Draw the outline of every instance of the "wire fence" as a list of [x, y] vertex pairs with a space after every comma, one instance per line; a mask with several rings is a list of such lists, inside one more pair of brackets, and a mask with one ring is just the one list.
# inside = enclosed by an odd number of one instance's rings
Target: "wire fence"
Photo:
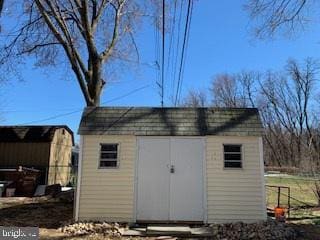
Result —
[[272, 212], [274, 208], [280, 207], [286, 209], [287, 217], [290, 217], [290, 219], [303, 218], [313, 217], [313, 213], [319, 206], [320, 201], [319, 197], [316, 193], [316, 186], [319, 182], [320, 177], [312, 173], [288, 173], [281, 171], [280, 173], [272, 171], [265, 174], [266, 184], [266, 201], [268, 210]]

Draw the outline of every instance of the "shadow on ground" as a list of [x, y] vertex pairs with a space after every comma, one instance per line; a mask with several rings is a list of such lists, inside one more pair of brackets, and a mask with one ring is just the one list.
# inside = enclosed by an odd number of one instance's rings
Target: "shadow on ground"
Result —
[[0, 226], [17, 226], [21, 227], [32, 226], [36, 226], [42, 228], [51, 229], [55, 229], [59, 227], [64, 223], [72, 219], [72, 214], [73, 207], [72, 203], [56, 202], [43, 202], [39, 203], [35, 203], [19, 204], [3, 208], [0, 208]]
[[288, 224], [295, 229], [300, 232], [300, 235], [297, 240], [320, 240], [320, 227], [319, 225], [307, 224]]

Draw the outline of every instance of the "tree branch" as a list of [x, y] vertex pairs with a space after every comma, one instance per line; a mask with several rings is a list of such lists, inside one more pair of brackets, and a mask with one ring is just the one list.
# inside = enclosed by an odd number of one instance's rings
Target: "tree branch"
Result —
[[67, 43], [58, 30], [54, 25], [51, 20], [45, 8], [41, 2], [41, 0], [35, 0], [37, 6], [46, 23], [56, 38], [62, 45], [71, 64], [72, 68], [75, 73], [82, 92], [86, 101], [87, 105], [89, 105], [93, 102], [88, 91], [88, 89], [82, 76], [79, 68], [75, 61], [74, 56], [71, 51]]
[[100, 18], [101, 18], [101, 16], [109, 1], [110, 2], [109, 0], [108, 0], [103, 0], [95, 15], [93, 15], [94, 17], [92, 19], [91, 28], [92, 26], [92, 31], [95, 32], [96, 28]]
[[96, 57], [98, 56], [98, 52], [95, 46], [92, 31], [91, 26], [89, 22], [88, 12], [88, 8], [87, 1], [85, 0], [81, 0], [82, 5], [80, 9], [81, 13], [82, 24], [83, 24], [85, 32], [86, 38], [86, 43], [88, 48], [89, 54]]
[[42, 47], [45, 47], [53, 45], [61, 45], [61, 43], [59, 42], [49, 42], [51, 43], [36, 44], [32, 47], [28, 49], [21, 51], [20, 54], [27, 54], [25, 53], [29, 54], [31, 53], [35, 50]]
[[122, 6], [123, 7], [126, 1], [124, 0], [119, 3], [119, 7], [118, 8], [112, 4], [112, 5], [115, 9], [115, 16], [113, 32], [112, 38], [110, 43], [106, 48], [101, 54], [100, 56], [101, 56], [102, 61], [104, 61], [110, 56], [115, 45], [118, 37], [119, 26], [121, 17]]

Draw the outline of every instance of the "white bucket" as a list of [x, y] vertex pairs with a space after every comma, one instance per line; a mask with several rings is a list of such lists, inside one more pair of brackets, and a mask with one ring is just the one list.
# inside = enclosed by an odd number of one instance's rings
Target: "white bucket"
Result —
[[13, 188], [7, 188], [6, 191], [6, 197], [13, 197], [15, 194], [15, 190], [17, 189]]

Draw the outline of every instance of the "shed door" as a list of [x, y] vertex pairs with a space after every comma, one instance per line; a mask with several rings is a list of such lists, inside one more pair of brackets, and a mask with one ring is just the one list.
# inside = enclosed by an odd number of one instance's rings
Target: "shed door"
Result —
[[158, 221], [203, 221], [203, 171], [204, 145], [202, 139], [188, 138], [150, 138], [146, 137], [139, 139], [138, 167], [137, 196], [137, 220]]
[[137, 219], [142, 220], [154, 220], [161, 221], [169, 219], [169, 192], [170, 180], [167, 166], [170, 164], [170, 142], [166, 139], [157, 139], [143, 138], [138, 141], [139, 146], [138, 173], [138, 184], [137, 189], [138, 193], [137, 204]]

